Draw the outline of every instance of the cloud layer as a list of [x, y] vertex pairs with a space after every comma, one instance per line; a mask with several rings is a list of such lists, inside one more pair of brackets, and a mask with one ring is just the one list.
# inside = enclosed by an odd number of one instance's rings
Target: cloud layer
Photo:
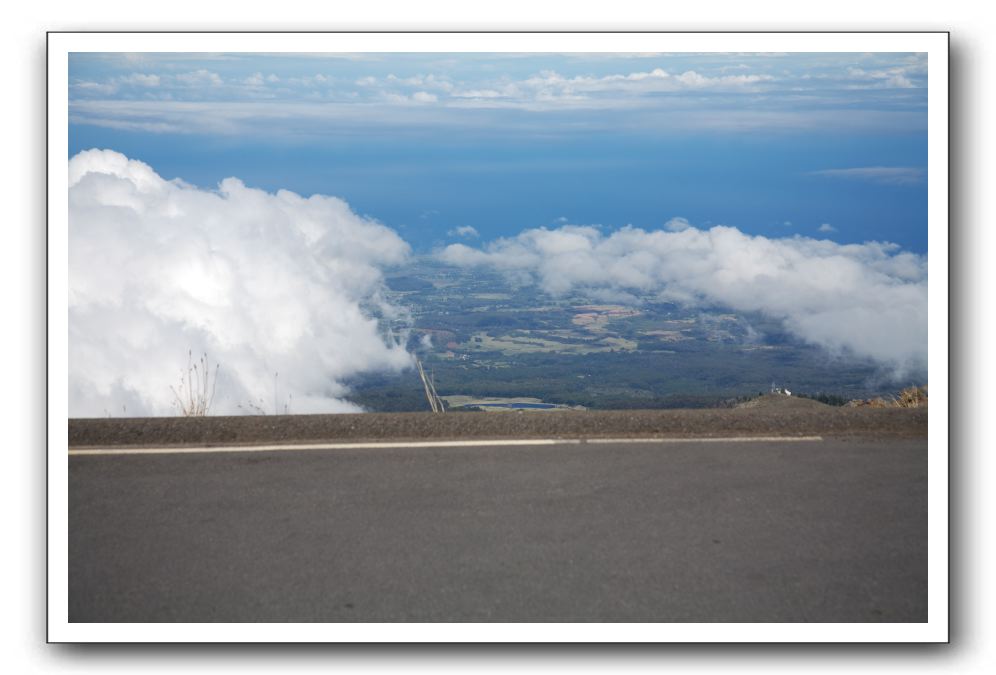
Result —
[[284, 190], [272, 195], [229, 177], [213, 192], [161, 178], [147, 165], [109, 150], [88, 150], [69, 160], [69, 416], [175, 414], [170, 386], [178, 387], [189, 349], [221, 365], [212, 413], [236, 414], [254, 404], [270, 412], [288, 405], [292, 413], [356, 411], [345, 398], [344, 378], [363, 371], [404, 369], [411, 361], [405, 348], [386, 335], [385, 322], [404, 319], [402, 311], [383, 300], [381, 268], [404, 262], [410, 247], [389, 228], [357, 215], [339, 198], [317, 195], [307, 198]]
[[800, 237], [776, 239], [747, 235], [732, 227], [718, 226], [703, 230], [688, 226], [686, 220], [670, 220], [667, 231], [650, 231], [629, 227], [604, 235], [595, 227], [567, 225], [556, 229], [530, 229], [513, 238], [499, 239], [479, 249], [456, 243], [440, 251], [440, 259], [457, 266], [486, 266], [502, 271], [519, 284], [536, 284], [545, 292], [558, 297], [579, 290], [607, 298], [651, 297], [693, 305], [720, 305], [748, 312], [758, 312], [782, 320], [787, 330], [806, 341], [840, 354], [873, 359], [900, 376], [927, 368], [927, 263], [925, 258], [900, 250], [893, 244], [871, 242], [854, 246]]
[[925, 128], [927, 65], [925, 54], [613, 54], [367, 54], [344, 60], [333, 55], [169, 54], [124, 55], [89, 53], [72, 55], [70, 62], [70, 116], [72, 123], [163, 133], [277, 134], [287, 129], [312, 138], [364, 130], [380, 136], [386, 125], [399, 128], [502, 129], [513, 132], [534, 128], [542, 120], [557, 118], [556, 125], [541, 125], [544, 136], [555, 129], [559, 135], [616, 127], [656, 134], [678, 130], [840, 130], [917, 131]]
[[866, 181], [895, 185], [909, 185], [921, 183], [925, 180], [925, 170], [915, 167], [858, 167], [842, 169], [830, 169], [811, 172], [811, 174], [825, 177]]

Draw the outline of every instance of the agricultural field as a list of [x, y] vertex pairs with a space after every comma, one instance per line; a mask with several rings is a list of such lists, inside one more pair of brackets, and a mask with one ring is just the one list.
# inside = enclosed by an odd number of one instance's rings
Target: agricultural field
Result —
[[[804, 394], [827, 394], [844, 399], [869, 398], [895, 389], [871, 363], [837, 357], [789, 336], [778, 321], [762, 316], [740, 314], [721, 307], [704, 310], [644, 298], [632, 304], [609, 303], [579, 294], [553, 298], [532, 287], [516, 287], [498, 274], [465, 271], [422, 258], [387, 278], [392, 301], [407, 308], [411, 318], [390, 328], [397, 335], [407, 335], [408, 348], [417, 354], [450, 411], [507, 409], [504, 403], [535, 403], [563, 408], [614, 409], [716, 406], [769, 390], [773, 384]], [[399, 375], [371, 375], [352, 380], [350, 399], [373, 411], [409, 411], [429, 409], [417, 373], [409, 370]], [[522, 410], [550, 410], [545, 407], [522, 406]]]
[[442, 397], [448, 410], [459, 411], [513, 412], [518, 410], [555, 412], [569, 410], [583, 410], [584, 406], [570, 406], [546, 402], [534, 397], [498, 397], [451, 395]]

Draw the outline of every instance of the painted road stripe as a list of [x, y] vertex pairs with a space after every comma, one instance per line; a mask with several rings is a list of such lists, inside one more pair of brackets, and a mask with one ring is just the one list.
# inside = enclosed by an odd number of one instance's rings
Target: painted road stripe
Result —
[[114, 455], [182, 454], [235, 453], [242, 452], [271, 452], [325, 450], [428, 448], [575, 445], [583, 443], [595, 444], [645, 443], [748, 442], [780, 442], [823, 441], [821, 436], [785, 437], [754, 437], [680, 438], [572, 439], [534, 439], [390, 442], [344, 443], [291, 444], [273, 445], [137, 448], [69, 448], [69, 456]]
[[663, 438], [617, 438], [613, 439], [595, 438], [586, 439], [585, 443], [594, 444], [616, 444], [639, 443], [716, 443], [749, 442], [811, 442], [824, 440], [821, 436], [747, 436], [743, 437], [704, 437], [682, 438], [675, 437]]
[[580, 444], [580, 439], [516, 439], [514, 440], [470, 440], [391, 442], [327, 443], [303, 444], [187, 447], [144, 448], [91, 448], [69, 449], [69, 455], [194, 454], [244, 452], [271, 452], [321, 450], [376, 449], [461, 447], [509, 446], [523, 446], [573, 444]]

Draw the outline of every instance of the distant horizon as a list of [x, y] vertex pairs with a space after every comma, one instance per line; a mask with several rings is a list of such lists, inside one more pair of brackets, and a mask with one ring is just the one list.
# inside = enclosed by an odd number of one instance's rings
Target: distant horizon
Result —
[[926, 254], [926, 57], [922, 54], [411, 54], [298, 55], [70, 53], [70, 157], [90, 148], [111, 149], [151, 165], [159, 175], [210, 190], [230, 176], [263, 190], [329, 195], [344, 199], [354, 211], [391, 227], [422, 253], [458, 240], [449, 233], [471, 226], [485, 239], [513, 236], [526, 229], [571, 224], [654, 229], [678, 216], [701, 228], [721, 224], [768, 237], [801, 235], [848, 243], [889, 240], [914, 253]]

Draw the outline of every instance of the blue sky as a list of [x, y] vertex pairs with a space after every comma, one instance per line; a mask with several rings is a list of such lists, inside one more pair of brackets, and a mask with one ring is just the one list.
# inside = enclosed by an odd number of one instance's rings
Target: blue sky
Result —
[[721, 223], [770, 238], [800, 235], [850, 243], [885, 239], [915, 253], [927, 252], [927, 102], [925, 54], [352, 54], [326, 55], [172, 54], [80, 54], [70, 55], [70, 156], [89, 148], [111, 149], [147, 163], [161, 175], [209, 189], [233, 175], [252, 187], [339, 196], [355, 210], [394, 229], [417, 250], [427, 251], [459, 239], [455, 229], [473, 227], [484, 240], [564, 223], [654, 229], [679, 216], [700, 228]]

